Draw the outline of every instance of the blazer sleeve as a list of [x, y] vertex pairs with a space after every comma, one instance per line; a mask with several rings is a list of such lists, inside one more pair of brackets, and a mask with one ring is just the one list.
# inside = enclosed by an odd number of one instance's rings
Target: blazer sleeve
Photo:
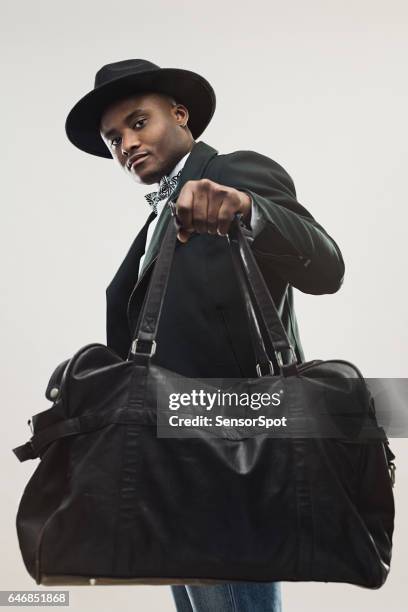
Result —
[[298, 202], [293, 181], [285, 169], [276, 162], [266, 156], [253, 151], [242, 150], [218, 156], [217, 182], [248, 193], [256, 207], [256, 229], [253, 233], [252, 248], [258, 260], [267, 262], [272, 265], [280, 277], [302, 292], [312, 294], [322, 294], [335, 293], [342, 285], [345, 268], [340, 248], [334, 240], [306, 209]]
[[265, 218], [252, 196], [250, 196], [251, 204], [251, 211], [249, 223], [247, 224], [252, 233], [253, 237], [257, 236], [263, 228], [265, 224]]

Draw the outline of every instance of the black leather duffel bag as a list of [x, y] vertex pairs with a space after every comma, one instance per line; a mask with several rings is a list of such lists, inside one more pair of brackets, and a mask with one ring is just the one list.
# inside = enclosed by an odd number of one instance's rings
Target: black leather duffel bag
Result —
[[[373, 399], [358, 368], [345, 360], [316, 360], [298, 364], [254, 256], [238, 222], [234, 220], [228, 235], [234, 264], [245, 298], [259, 373], [258, 379], [235, 380], [237, 385], [254, 390], [268, 388], [286, 390], [288, 413], [299, 426], [297, 435], [271, 436], [261, 429], [250, 432], [233, 426], [210, 432], [197, 426], [192, 437], [159, 437], [157, 428], [158, 394], [167, 380], [178, 376], [152, 362], [159, 319], [176, 242], [178, 224], [173, 216], [166, 230], [127, 361], [101, 343], [87, 344], [55, 369], [45, 393], [54, 405], [32, 417], [32, 436], [28, 443], [13, 449], [20, 461], [41, 458], [23, 493], [15, 523], [25, 567], [39, 585], [132, 583], [153, 584], [206, 584], [240, 581], [304, 581], [345, 582], [369, 588], [380, 588], [389, 574], [394, 524], [393, 475], [395, 467], [386, 434], [377, 424]], [[309, 389], [323, 391], [318, 413], [342, 435], [306, 435], [304, 425], [314, 410]], [[363, 437], [368, 424], [372, 435]], [[188, 381], [179, 376], [180, 388]]]

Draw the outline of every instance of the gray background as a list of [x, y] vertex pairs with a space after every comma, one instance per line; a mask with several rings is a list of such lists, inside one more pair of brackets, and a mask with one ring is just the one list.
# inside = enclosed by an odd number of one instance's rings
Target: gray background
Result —
[[[19, 463], [10, 449], [29, 439], [28, 417], [50, 406], [43, 394], [54, 366], [88, 342], [105, 342], [105, 289], [150, 210], [142, 195], [149, 190], [131, 182], [113, 162], [88, 155], [74, 148], [65, 137], [64, 120], [72, 105], [93, 87], [94, 74], [104, 63], [129, 58], [146, 58], [164, 67], [181, 67], [202, 73], [214, 86], [218, 103], [214, 118], [201, 138], [223, 153], [239, 149], [254, 149], [280, 162], [294, 178], [299, 200], [333, 236], [342, 249], [346, 265], [345, 283], [337, 295], [313, 296], [295, 292], [296, 306], [306, 358], [343, 358], [356, 363], [367, 377], [408, 376], [406, 273], [407, 51], [407, 4], [402, 1], [335, 0], [227, 2], [220, 0], [139, 3], [126, 1], [120, 3], [39, 1], [1, 2], [2, 110], [2, 297], [2, 446], [3, 494], [1, 508], [1, 589], [36, 589], [22, 564], [14, 524], [19, 498], [37, 462]], [[392, 447], [397, 456], [397, 517], [392, 571], [384, 587], [376, 592], [345, 584], [283, 583], [284, 611], [402, 611], [406, 604], [408, 533], [402, 517], [407, 514], [407, 440], [393, 439]], [[71, 608], [78, 612], [89, 610], [174, 610], [168, 586], [109, 587], [71, 588]]]

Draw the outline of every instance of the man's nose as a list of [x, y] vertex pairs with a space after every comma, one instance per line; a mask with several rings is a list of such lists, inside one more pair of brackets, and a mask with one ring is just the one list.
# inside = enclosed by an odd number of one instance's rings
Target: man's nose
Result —
[[122, 154], [125, 156], [130, 156], [132, 150], [139, 148], [141, 144], [137, 133], [129, 129], [124, 132], [122, 136], [122, 140], [121, 144]]

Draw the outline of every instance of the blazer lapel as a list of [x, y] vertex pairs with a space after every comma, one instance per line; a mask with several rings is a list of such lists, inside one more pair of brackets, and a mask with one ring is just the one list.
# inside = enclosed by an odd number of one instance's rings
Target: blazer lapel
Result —
[[139, 261], [144, 252], [148, 227], [150, 223], [156, 215], [152, 212], [149, 216], [144, 225], [135, 238], [119, 268], [106, 290], [108, 301], [108, 308], [112, 307], [123, 302], [123, 300], [127, 300], [134, 286], [138, 276]]
[[152, 236], [143, 262], [142, 267], [139, 273], [139, 279], [144, 275], [145, 271], [156, 258], [159, 250], [162, 238], [171, 214], [169, 207], [166, 207], [162, 212], [158, 220]]
[[[185, 183], [189, 180], [196, 180], [202, 178], [206, 167], [211, 158], [218, 154], [217, 150], [202, 141], [195, 143], [187, 160], [183, 168], [175, 189], [171, 198], [174, 202]], [[145, 272], [157, 257], [165, 230], [171, 216], [171, 212], [168, 206], [162, 212], [156, 226], [143, 262], [142, 268], [139, 275], [139, 280], [143, 277]]]

